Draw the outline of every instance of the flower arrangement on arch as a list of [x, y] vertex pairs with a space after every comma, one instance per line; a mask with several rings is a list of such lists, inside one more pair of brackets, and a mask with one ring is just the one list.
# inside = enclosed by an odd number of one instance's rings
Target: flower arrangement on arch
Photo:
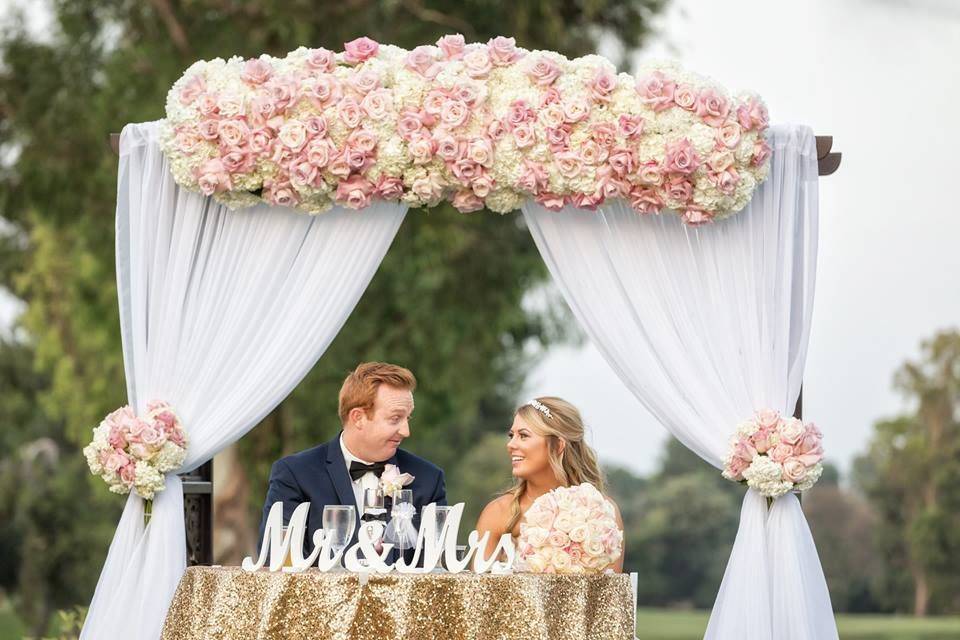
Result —
[[571, 60], [552, 51], [526, 51], [506, 36], [468, 45], [460, 35], [447, 35], [432, 46], [420, 46], [410, 51], [361, 37], [345, 44], [343, 52], [301, 47], [283, 57], [200, 61], [189, 67], [168, 93], [162, 145], [178, 185], [212, 196], [233, 209], [265, 201], [315, 214], [337, 205], [360, 210], [375, 200], [401, 201], [415, 207], [433, 206], [446, 199], [464, 213], [486, 208], [505, 214], [531, 198], [553, 211], [568, 205], [591, 210], [612, 199], [623, 199], [642, 215], [674, 210], [689, 225], [724, 218], [743, 208], [768, 172], [770, 149], [764, 136], [769, 120], [763, 101], [751, 93], [732, 97], [717, 84], [670, 63], [642, 65], [636, 77], [619, 72], [607, 59], [594, 55]]
[[732, 438], [729, 452], [724, 464], [722, 476], [732, 481], [745, 483], [768, 498], [777, 498], [791, 491], [805, 491], [812, 487], [821, 476], [823, 469], [821, 462], [823, 458], [822, 433], [813, 423], [805, 423], [795, 417], [784, 418], [775, 410], [765, 409], [756, 412], [751, 419], [738, 425], [736, 435]]
[[590, 482], [575, 486], [558, 488], [538, 498], [523, 516], [518, 543], [518, 568], [537, 573], [580, 574], [602, 572], [619, 558], [622, 552], [623, 533], [618, 527], [613, 506]]
[[101, 477], [107, 484], [111, 493], [126, 494], [133, 491], [146, 500], [150, 500], [165, 487], [164, 474], [179, 468], [186, 457], [187, 437], [179, 419], [168, 403], [160, 401], [148, 402], [146, 414], [138, 416], [132, 406], [126, 405], [112, 412], [93, 430], [93, 441], [82, 450], [92, 473]]

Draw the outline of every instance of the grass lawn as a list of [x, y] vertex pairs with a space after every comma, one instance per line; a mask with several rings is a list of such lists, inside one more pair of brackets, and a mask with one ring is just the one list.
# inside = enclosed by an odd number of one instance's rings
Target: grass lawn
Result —
[[[904, 616], [870, 615], [837, 615], [840, 640], [960, 640], [960, 617], [934, 617], [921, 619]], [[675, 611], [659, 609], [639, 609], [637, 617], [637, 637], [641, 640], [701, 640], [710, 614], [705, 611]]]

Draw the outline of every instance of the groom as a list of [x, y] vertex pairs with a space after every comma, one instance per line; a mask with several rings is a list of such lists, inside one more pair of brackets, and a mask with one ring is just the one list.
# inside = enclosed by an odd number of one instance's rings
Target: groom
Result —
[[[414, 475], [414, 481], [404, 488], [413, 490], [413, 502], [418, 514], [413, 524], [419, 525], [419, 511], [429, 503], [446, 504], [444, 473], [439, 467], [398, 447], [410, 434], [409, 420], [414, 408], [413, 393], [417, 381], [408, 369], [392, 364], [374, 362], [360, 364], [346, 377], [339, 394], [339, 415], [343, 430], [333, 440], [307, 450], [280, 459], [273, 464], [259, 532], [258, 550], [262, 544], [266, 520], [273, 503], [283, 502], [283, 521], [287, 524], [295, 508], [303, 502], [310, 502], [304, 553], [311, 549], [314, 530], [321, 529], [324, 505], [353, 505], [356, 509], [358, 526], [362, 513], [364, 489], [376, 489], [385, 465], [396, 465], [400, 472]], [[350, 544], [357, 543], [356, 528]]]

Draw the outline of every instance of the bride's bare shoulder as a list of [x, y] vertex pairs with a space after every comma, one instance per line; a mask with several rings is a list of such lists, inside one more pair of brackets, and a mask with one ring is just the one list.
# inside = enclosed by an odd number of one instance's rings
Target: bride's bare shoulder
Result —
[[497, 497], [489, 502], [484, 508], [480, 515], [477, 526], [478, 530], [489, 530], [493, 531], [503, 529], [510, 518], [513, 498], [513, 495], [506, 494]]

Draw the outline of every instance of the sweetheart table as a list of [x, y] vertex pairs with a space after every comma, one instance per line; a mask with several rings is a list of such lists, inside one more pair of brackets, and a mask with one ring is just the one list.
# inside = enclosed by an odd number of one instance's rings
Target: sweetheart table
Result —
[[186, 569], [168, 612], [162, 634], [162, 640], [227, 639], [281, 639], [382, 640], [386, 639], [565, 640], [633, 640], [635, 616], [632, 586], [628, 573], [583, 576], [519, 573], [504, 575], [465, 573], [394, 574], [362, 576], [344, 571], [327, 573], [313, 569], [300, 573], [248, 572], [236, 567], [194, 567]]

